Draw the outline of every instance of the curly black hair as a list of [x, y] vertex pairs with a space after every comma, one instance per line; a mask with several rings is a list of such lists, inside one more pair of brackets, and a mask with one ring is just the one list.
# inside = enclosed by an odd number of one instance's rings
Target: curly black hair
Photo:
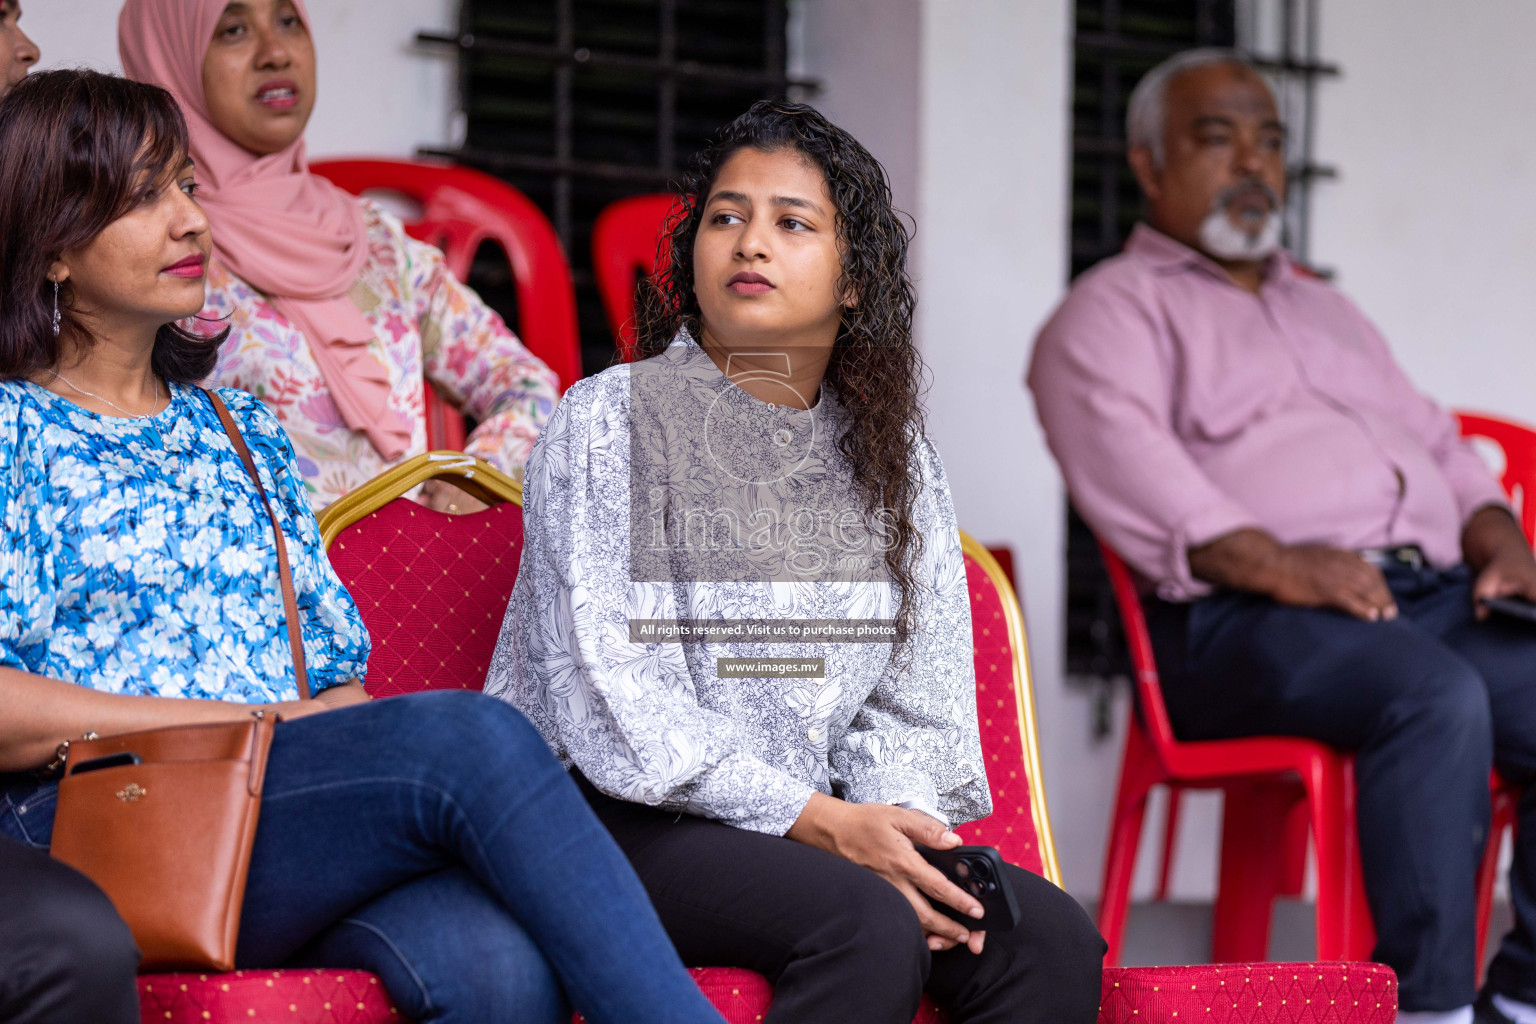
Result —
[[924, 543], [911, 518], [920, 483], [916, 451], [922, 432], [923, 365], [911, 335], [916, 296], [906, 268], [910, 234], [894, 205], [884, 167], [854, 138], [807, 104], [765, 99], [724, 127], [691, 161], [679, 190], [680, 198], [659, 244], [656, 278], [642, 286], [636, 321], [639, 358], [659, 354], [683, 327], [700, 339], [702, 315], [695, 291], [693, 249], [709, 193], [724, 163], [740, 150], [795, 151], [822, 171], [836, 211], [836, 232], [841, 261], [839, 292], [854, 299], [844, 311], [824, 379], [849, 414], [849, 427], [838, 441], [870, 516], [880, 512], [895, 536], [886, 536], [885, 568], [901, 594], [896, 623], [898, 648], [904, 647], [915, 622], [917, 582], [913, 574]]

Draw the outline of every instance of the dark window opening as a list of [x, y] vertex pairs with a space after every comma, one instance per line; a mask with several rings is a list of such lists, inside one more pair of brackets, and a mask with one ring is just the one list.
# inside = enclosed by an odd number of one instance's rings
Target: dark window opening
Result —
[[498, 175], [528, 195], [549, 217], [570, 261], [576, 291], [584, 371], [592, 374], [611, 363], [615, 344], [591, 273], [590, 232], [597, 214], [613, 200], [640, 193], [666, 191], [688, 157], [719, 128], [760, 98], [784, 96], [792, 86], [815, 87], [786, 76], [786, 0], [463, 0], [456, 34], [419, 33], [418, 41], [454, 46], [458, 49], [461, 105], [466, 117], [465, 143], [458, 149], [422, 151]]

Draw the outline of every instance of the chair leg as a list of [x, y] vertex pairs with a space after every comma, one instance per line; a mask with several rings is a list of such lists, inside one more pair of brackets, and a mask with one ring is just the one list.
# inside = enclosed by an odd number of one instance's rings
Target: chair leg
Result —
[[1344, 827], [1347, 890], [1343, 896], [1345, 915], [1343, 921], [1341, 940], [1344, 950], [1343, 959], [1359, 961], [1371, 960], [1376, 943], [1373, 918], [1369, 904], [1360, 851], [1358, 812], [1358, 795], [1354, 773], [1354, 761], [1351, 756], [1342, 759], [1342, 774], [1344, 781], [1343, 821]]
[[1281, 880], [1280, 895], [1290, 897], [1301, 896], [1305, 887], [1307, 858], [1309, 845], [1310, 818], [1307, 800], [1302, 799], [1296, 801], [1288, 813], [1284, 829], [1284, 860]]
[[1516, 797], [1512, 792], [1499, 786], [1496, 779], [1492, 802], [1491, 827], [1477, 877], [1476, 954], [1476, 970], [1479, 987], [1485, 978], [1486, 952], [1493, 897], [1503, 836], [1506, 828], [1513, 830], [1516, 820]]
[[1266, 958], [1274, 903], [1283, 879], [1286, 852], [1282, 841], [1289, 809], [1305, 795], [1293, 782], [1241, 782], [1227, 787], [1224, 801], [1220, 875], [1212, 937], [1212, 962], [1259, 962]]
[[1167, 788], [1168, 795], [1162, 843], [1160, 875], [1156, 897], [1157, 901], [1162, 902], [1167, 901], [1178, 832], [1183, 791], [1183, 787], [1171, 783]]
[[1162, 772], [1139, 723], [1133, 719], [1129, 727], [1106, 854], [1097, 925], [1108, 946], [1104, 963], [1110, 966], [1119, 965], [1131, 887], [1150, 786], [1162, 781]]
[[1331, 755], [1318, 764], [1306, 780], [1317, 860], [1316, 944], [1318, 960], [1367, 960], [1374, 940], [1359, 857], [1352, 759]]

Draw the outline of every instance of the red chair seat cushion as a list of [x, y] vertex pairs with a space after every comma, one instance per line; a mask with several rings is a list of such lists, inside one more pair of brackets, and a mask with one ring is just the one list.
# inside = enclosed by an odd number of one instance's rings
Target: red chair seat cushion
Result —
[[[729, 1024], [756, 1024], [762, 1020], [772, 1001], [772, 987], [764, 976], [751, 971], [737, 968], [708, 967], [690, 969], [691, 973], [702, 991]], [[926, 997], [912, 1024], [943, 1024], [945, 1018]], [[573, 1024], [578, 1024], [585, 1019], [577, 1015]]]
[[283, 970], [246, 970], [223, 974], [174, 973], [141, 975], [138, 980], [142, 1024], [241, 1024], [285, 1022], [296, 1024], [408, 1024], [395, 1010], [384, 987], [374, 975], [361, 971], [322, 969], [291, 969]]
[[[1177, 1024], [1186, 1020], [1227, 1024], [1391, 1024], [1397, 1012], [1397, 981], [1391, 969], [1370, 963], [1266, 963], [1105, 969], [1099, 1024]], [[228, 974], [164, 974], [140, 976], [141, 1024], [248, 1024], [252, 1021], [303, 1024], [405, 1024], [375, 976], [361, 971], [318, 969], [239, 971]], [[750, 971], [716, 967], [691, 970], [697, 984], [730, 1024], [757, 1024], [771, 1004], [772, 988], [764, 977]], [[913, 1024], [943, 1024], [944, 1016], [926, 999]]]
[[1392, 969], [1378, 964], [1357, 962], [1326, 962], [1318, 963], [1269, 963], [1104, 969], [1099, 1024], [1182, 1024], [1186, 1022], [1241, 1022], [1245, 1024], [1392, 1024], [1397, 1014], [1397, 979]]

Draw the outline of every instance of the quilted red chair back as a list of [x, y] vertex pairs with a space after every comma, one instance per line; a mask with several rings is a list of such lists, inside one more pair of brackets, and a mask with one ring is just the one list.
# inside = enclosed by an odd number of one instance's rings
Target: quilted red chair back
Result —
[[634, 360], [636, 339], [633, 323], [637, 280], [656, 273], [661, 235], [673, 212], [680, 209], [678, 197], [668, 194], [653, 194], [627, 198], [613, 203], [603, 210], [594, 224], [592, 239], [594, 276], [623, 362]]
[[[518, 569], [523, 540], [519, 486], [487, 464], [458, 453], [429, 453], [407, 462], [325, 509], [320, 524], [333, 566], [358, 605], [373, 643], [364, 687], [376, 698], [431, 689], [482, 689]], [[477, 514], [451, 515], [431, 510], [401, 495], [433, 476], [445, 476], [493, 505]]]
[[1501, 483], [1527, 538], [1536, 543], [1536, 430], [1522, 424], [1481, 413], [1460, 412], [1455, 414], [1463, 437], [1491, 442], [1501, 450], [1504, 460]]
[[962, 531], [961, 535], [971, 607], [977, 706], [986, 769], [994, 806], [992, 816], [956, 829], [967, 843], [995, 846], [1006, 860], [1061, 884], [1041, 780], [1039, 750], [1023, 618], [1015, 593], [1002, 567], [984, 547]]

